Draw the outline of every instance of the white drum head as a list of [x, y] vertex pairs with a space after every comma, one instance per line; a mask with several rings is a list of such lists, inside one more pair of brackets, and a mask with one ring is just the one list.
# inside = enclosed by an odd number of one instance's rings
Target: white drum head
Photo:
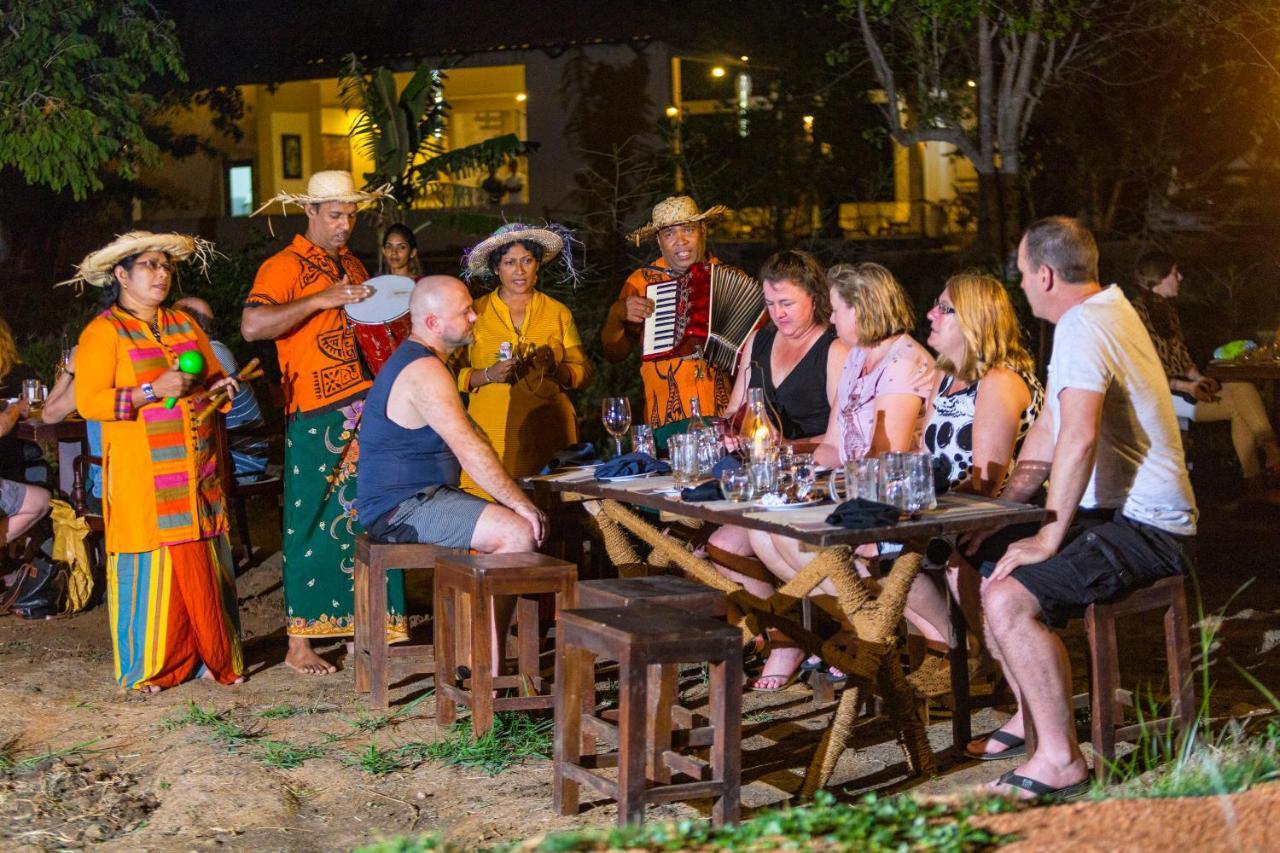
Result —
[[353, 322], [361, 324], [378, 324], [390, 322], [408, 313], [411, 294], [415, 284], [414, 280], [406, 276], [392, 275], [382, 275], [367, 280], [364, 284], [375, 289], [375, 293], [366, 300], [344, 306], [347, 315]]

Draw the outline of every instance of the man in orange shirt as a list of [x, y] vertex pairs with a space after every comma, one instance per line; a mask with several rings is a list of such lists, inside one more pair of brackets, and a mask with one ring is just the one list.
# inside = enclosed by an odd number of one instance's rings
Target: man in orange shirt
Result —
[[[357, 446], [355, 438], [364, 397], [371, 384], [358, 357], [355, 338], [341, 308], [372, 296], [364, 266], [346, 247], [360, 206], [385, 197], [384, 191], [359, 192], [348, 172], [329, 171], [313, 174], [305, 194], [280, 193], [258, 211], [276, 202], [301, 206], [307, 215], [307, 230], [261, 266], [241, 316], [244, 340], [275, 340], [282, 375], [288, 421], [286, 432], [283, 557], [284, 594], [289, 642], [286, 664], [301, 673], [324, 675], [337, 670], [312, 650], [311, 639], [350, 636], [354, 630], [353, 596], [354, 536], [359, 530], [355, 507]], [[388, 578], [388, 638], [396, 641], [407, 637], [402, 578]]]
[[[655, 205], [650, 222], [630, 234], [629, 238], [637, 244], [655, 234], [662, 256], [649, 265], [636, 270], [628, 277], [601, 330], [601, 342], [604, 355], [610, 362], [619, 363], [641, 344], [644, 320], [654, 311], [654, 303], [645, 296], [646, 287], [655, 282], [669, 280], [684, 273], [691, 265], [716, 259], [707, 257], [705, 219], [725, 214], [726, 208], [718, 204], [703, 213], [689, 196], [673, 196]], [[641, 362], [641, 370], [644, 392], [643, 421], [655, 428], [688, 417], [688, 401], [698, 395], [703, 415], [721, 415], [728, 401], [732, 377], [722, 373], [703, 358], [674, 357]]]

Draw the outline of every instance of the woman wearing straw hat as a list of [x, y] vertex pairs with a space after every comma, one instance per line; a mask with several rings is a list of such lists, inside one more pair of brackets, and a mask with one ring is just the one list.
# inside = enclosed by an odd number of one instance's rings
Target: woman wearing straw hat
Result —
[[[213, 247], [205, 241], [184, 235], [131, 232], [86, 257], [72, 280], [104, 289], [104, 311], [82, 331], [75, 357], [75, 406], [85, 418], [102, 422], [105, 533], [106, 537], [109, 615], [118, 684], [151, 693], [200, 675], [227, 684], [243, 681], [243, 661], [222, 484], [219, 479], [214, 423], [196, 416], [209, 405], [204, 392], [238, 384], [223, 374], [204, 334], [186, 313], [162, 307], [170, 292], [174, 264], [193, 259], [202, 264]], [[202, 375], [178, 370], [179, 357], [194, 350], [204, 358]]]
[[[365, 396], [371, 384], [358, 359], [356, 342], [342, 307], [371, 297], [366, 268], [347, 247], [359, 207], [386, 198], [385, 189], [359, 191], [348, 171], [321, 171], [311, 177], [305, 194], [280, 193], [257, 212], [277, 203], [302, 207], [307, 217], [306, 231], [261, 266], [246, 301], [241, 324], [245, 340], [275, 340], [285, 393], [287, 418], [284, 479], [283, 585], [289, 643], [285, 664], [305, 676], [335, 673], [336, 667], [318, 656], [310, 644], [315, 639], [345, 637], [354, 633], [354, 538], [359, 529], [354, 502], [358, 451], [355, 435]], [[388, 641], [407, 640], [403, 579], [397, 573], [388, 573]]]
[[[610, 309], [601, 331], [602, 352], [610, 362], [620, 362], [640, 345], [644, 320], [653, 313], [654, 303], [645, 296], [647, 285], [682, 275], [691, 265], [716, 260], [706, 254], [706, 220], [723, 215], [728, 209], [718, 204], [703, 212], [689, 196], [672, 196], [653, 207], [651, 221], [627, 236], [638, 245], [654, 236], [662, 255], [652, 263], [634, 271], [623, 285], [619, 298]], [[732, 377], [722, 373], [704, 359], [675, 357], [641, 362], [640, 369], [644, 392], [643, 421], [655, 428], [687, 418], [689, 399], [699, 397], [704, 415], [721, 415], [729, 399]]]
[[[458, 373], [460, 390], [470, 394], [469, 414], [489, 437], [509, 474], [514, 477], [538, 473], [554, 453], [577, 441], [576, 414], [566, 391], [583, 388], [590, 382], [592, 371], [569, 307], [536, 289], [541, 269], [557, 258], [569, 279], [576, 277], [564, 231], [556, 226], [538, 227], [509, 222], [466, 254], [464, 277], [496, 281], [496, 289], [475, 301], [476, 322], [473, 343], [463, 352]], [[481, 495], [480, 488], [466, 478], [463, 486]]]

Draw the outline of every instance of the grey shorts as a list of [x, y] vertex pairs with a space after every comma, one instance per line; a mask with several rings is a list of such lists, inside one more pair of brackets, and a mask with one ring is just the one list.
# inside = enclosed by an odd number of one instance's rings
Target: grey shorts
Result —
[[404, 500], [394, 508], [367, 526], [370, 537], [385, 542], [407, 543], [411, 542], [433, 544], [443, 547], [464, 549], [469, 548], [480, 516], [490, 502], [447, 485], [429, 487]]
[[27, 488], [24, 484], [0, 478], [0, 514], [7, 516], [12, 516], [20, 511], [25, 497]]

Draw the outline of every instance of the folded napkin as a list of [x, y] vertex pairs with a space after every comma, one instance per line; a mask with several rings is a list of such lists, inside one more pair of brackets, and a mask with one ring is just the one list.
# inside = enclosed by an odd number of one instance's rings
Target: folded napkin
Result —
[[540, 473], [545, 475], [557, 470], [570, 467], [587, 465], [601, 461], [592, 442], [581, 442], [569, 446], [555, 453]]
[[711, 470], [711, 475], [718, 478], [726, 471], [734, 471], [741, 470], [743, 465], [737, 458], [727, 455], [716, 463]]
[[839, 504], [826, 518], [826, 523], [853, 530], [870, 528], [894, 524], [900, 517], [900, 510], [892, 505], [860, 498], [856, 498]]
[[710, 480], [695, 487], [686, 488], [681, 491], [681, 499], [686, 502], [696, 502], [720, 500], [725, 500], [719, 480]]
[[597, 467], [595, 474], [596, 480], [601, 480], [646, 473], [668, 474], [671, 470], [670, 465], [655, 458], [645, 453], [633, 452], [616, 458]]

